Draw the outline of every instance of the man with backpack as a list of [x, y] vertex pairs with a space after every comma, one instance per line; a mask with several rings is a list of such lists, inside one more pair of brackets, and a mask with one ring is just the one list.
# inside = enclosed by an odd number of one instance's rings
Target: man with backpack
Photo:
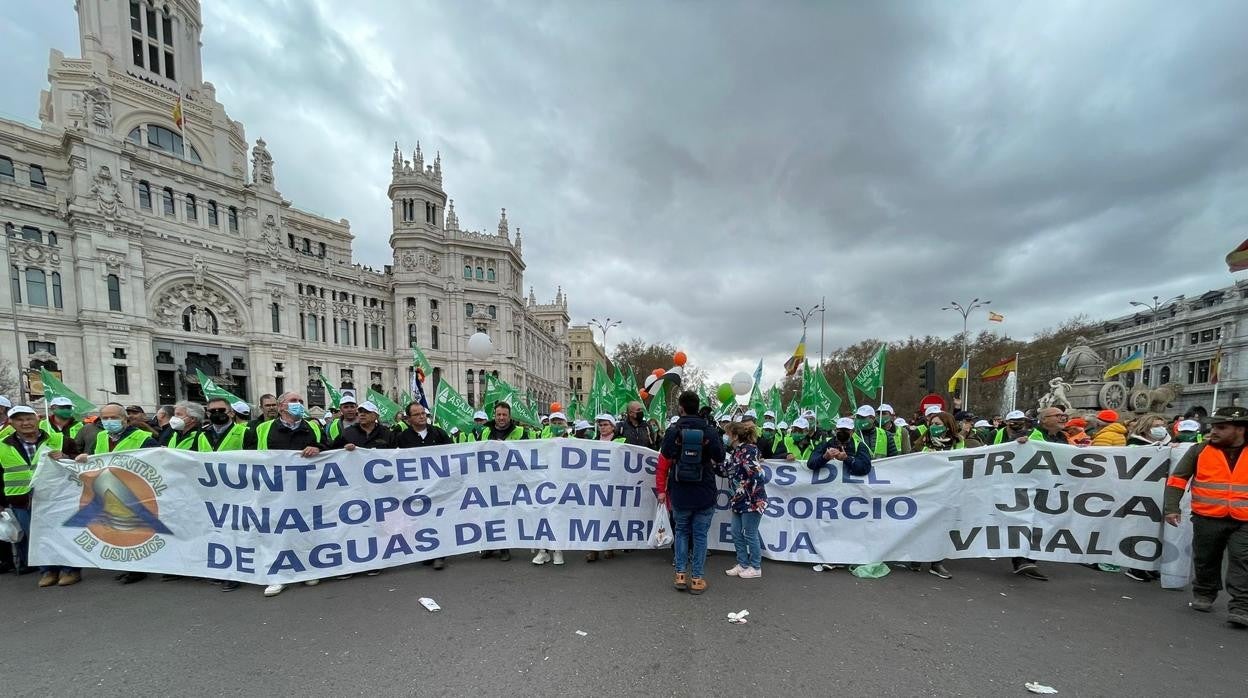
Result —
[[696, 393], [687, 390], [678, 397], [680, 417], [664, 436], [660, 453], [671, 462], [666, 493], [660, 496], [660, 502], [670, 499], [674, 521], [675, 588], [695, 594], [702, 594], [707, 587], [704, 571], [708, 534], [712, 519], [716, 495], [715, 466], [721, 466], [725, 459], [724, 445], [715, 427], [699, 414], [699, 399]]

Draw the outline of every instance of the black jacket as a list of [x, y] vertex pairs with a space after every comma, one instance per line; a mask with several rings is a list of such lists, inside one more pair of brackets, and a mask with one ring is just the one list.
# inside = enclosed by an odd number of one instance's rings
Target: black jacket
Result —
[[[682, 416], [664, 435], [661, 452], [673, 464], [669, 471], [668, 496], [674, 509], [684, 509], [701, 510], [714, 506], [716, 494], [716, 483], [713, 463], [724, 463], [725, 457], [724, 447], [717, 429], [704, 419], [698, 416]], [[681, 432], [686, 429], [697, 429], [703, 431], [705, 442], [702, 453], [703, 461], [703, 479], [698, 482], [677, 482], [674, 476], [677, 461], [680, 456], [680, 440]]]
[[[283, 450], [300, 451], [309, 446], [324, 449], [325, 427], [320, 427], [321, 438], [319, 438], [306, 420], [301, 420], [296, 429], [290, 430], [278, 420], [273, 420], [274, 422], [269, 433], [268, 450]], [[244, 450], [257, 450], [257, 434], [259, 427], [248, 430], [244, 440]]]
[[447, 433], [437, 426], [429, 425], [427, 428], [426, 437], [423, 438], [411, 428], [400, 430], [393, 432], [392, 444], [394, 448], [407, 448], [450, 444], [454, 442]]
[[353, 444], [358, 448], [381, 449], [393, 448], [393, 433], [384, 427], [380, 423], [376, 423], [372, 431], [367, 433], [357, 424], [350, 425], [342, 429], [339, 435], [330, 445], [331, 449], [342, 449], [348, 444]]

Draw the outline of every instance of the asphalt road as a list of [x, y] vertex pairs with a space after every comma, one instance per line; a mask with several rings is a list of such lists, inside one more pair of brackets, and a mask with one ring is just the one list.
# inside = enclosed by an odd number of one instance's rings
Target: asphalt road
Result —
[[[897, 571], [880, 580], [858, 580], [845, 571], [815, 573], [807, 565], [766, 563], [762, 580], [734, 580], [722, 575], [732, 558], [722, 552], [708, 559], [709, 592], [697, 597], [672, 590], [670, 559], [665, 552], [636, 552], [588, 565], [578, 553], [563, 568], [533, 566], [519, 553], [510, 563], [456, 557], [444, 572], [417, 565], [312, 587], [298, 586], [267, 600], [256, 586], [226, 594], [206, 582], [189, 580], [118, 585], [107, 572], [88, 570], [81, 585], [38, 590], [35, 575], [0, 578], [4, 695], [461, 695], [722, 695], [1023, 696], [1027, 680], [1054, 686], [1062, 696], [1248, 696], [1248, 633], [1225, 625], [1225, 597], [1208, 616], [1185, 608], [1189, 595], [1072, 565], [1044, 564], [1053, 581], [1043, 583], [1013, 577], [1006, 560], [949, 562], [956, 579], [945, 581], [924, 573]], [[748, 625], [730, 625], [725, 614], [748, 608]], [[429, 614], [416, 599], [432, 596], [445, 610]]]

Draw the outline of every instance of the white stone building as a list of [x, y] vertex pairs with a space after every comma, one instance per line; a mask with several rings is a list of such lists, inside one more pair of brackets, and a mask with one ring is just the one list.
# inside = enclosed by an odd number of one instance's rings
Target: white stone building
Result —
[[1122, 381], [1129, 387], [1134, 386], [1140, 377], [1149, 388], [1172, 382], [1181, 384], [1184, 392], [1173, 404], [1172, 411], [1181, 413], [1196, 405], [1209, 409], [1213, 404], [1214, 385], [1210, 382], [1213, 361], [1220, 348], [1222, 355], [1217, 406], [1248, 404], [1248, 361], [1243, 360], [1248, 344], [1248, 281], [1241, 281], [1233, 286], [1212, 290], [1195, 297], [1180, 297], [1162, 306], [1156, 314], [1150, 309], [1112, 319], [1102, 323], [1105, 333], [1092, 339], [1091, 344], [1111, 366], [1123, 361], [1136, 351], [1143, 352], [1144, 371], [1123, 374]]
[[[10, 282], [0, 289], [0, 355], [25, 369], [42, 366], [59, 371], [68, 386], [97, 403], [112, 400], [148, 406], [201, 396], [195, 368], [254, 403], [261, 393], [300, 389], [313, 405], [325, 403], [320, 374], [339, 387], [376, 388], [394, 397], [408, 388], [412, 341], [419, 344], [435, 368], [426, 390], [442, 379], [479, 403], [486, 371], [495, 373], [544, 402], [566, 399], [568, 382], [567, 302], [560, 290], [551, 304], [538, 304], [531, 289], [525, 297], [520, 229], [511, 232], [504, 210], [495, 234], [462, 230], [444, 189], [441, 158], [427, 165], [418, 145], [409, 161], [394, 147], [391, 188], [393, 264], [378, 270], [353, 263], [351, 229], [346, 219], [332, 220], [298, 209], [278, 191], [274, 160], [261, 138], [249, 149], [242, 123], [231, 119], [200, 71], [200, 4], [194, 0], [78, 0], [81, 59], [51, 51], [48, 88], [39, 97], [39, 128], [0, 119], [0, 220], [6, 228], [6, 261]], [[468, 336], [483, 330], [495, 340], [495, 358], [478, 363], [465, 350]]]

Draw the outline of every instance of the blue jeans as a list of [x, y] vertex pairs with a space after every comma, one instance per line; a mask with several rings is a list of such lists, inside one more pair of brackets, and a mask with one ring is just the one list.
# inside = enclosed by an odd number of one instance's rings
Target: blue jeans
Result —
[[[674, 509], [675, 523], [674, 547], [676, 572], [689, 572], [693, 578], [704, 578], [708, 534], [714, 511], [713, 506], [702, 510], [686, 509]], [[690, 550], [690, 539], [692, 539], [692, 550]]]
[[759, 527], [762, 515], [760, 512], [734, 513], [732, 517], [732, 532], [736, 553], [736, 561], [739, 566], [761, 569], [761, 543], [759, 533]]
[[[24, 565], [28, 564], [28, 550], [30, 530], [30, 521], [31, 515], [29, 509], [21, 509], [14, 507], [12, 510], [16, 517], [24, 532], [23, 541], [17, 545], [17, 553], [20, 558], [20, 565]], [[78, 572], [79, 568], [52, 566], [40, 566], [40, 573], [55, 572]]]

